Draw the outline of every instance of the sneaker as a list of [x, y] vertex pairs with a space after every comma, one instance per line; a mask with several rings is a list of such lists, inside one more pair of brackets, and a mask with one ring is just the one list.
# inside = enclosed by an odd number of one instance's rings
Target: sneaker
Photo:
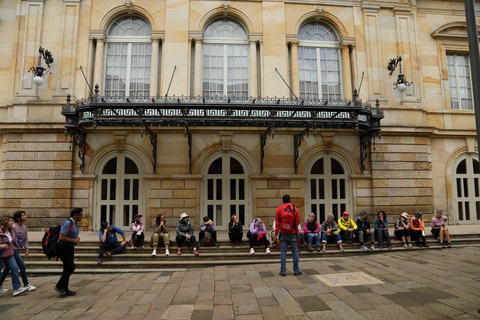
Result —
[[234, 243], [230, 246], [233, 248], [237, 247], [236, 246], [236, 244]]
[[181, 255], [181, 250], [179, 247], [177, 250], [177, 255]]
[[408, 248], [408, 246], [405, 242], [403, 245], [403, 248]]
[[250, 254], [255, 254], [254, 248], [251, 248], [250, 250]]
[[447, 248], [451, 248], [452, 246], [451, 242], [448, 242], [447, 246], [449, 247]]
[[236, 245], [239, 247], [243, 247], [242, 243], [240, 242]]
[[370, 250], [373, 250], [371, 251], [375, 250], [375, 247], [373, 243], [370, 248]]
[[169, 250], [170, 249], [166, 249], [165, 254], [165, 256], [169, 256], [170, 255]]
[[266, 252], [265, 250], [266, 254], [270, 254], [271, 252], [269, 248], [266, 248]]
[[143, 249], [144, 248], [145, 248], [143, 244], [142, 246], [139, 247]]
[[369, 249], [365, 246], [363, 245], [359, 248], [363, 251], [368, 251]]
[[322, 250], [322, 252], [326, 252], [326, 248], [322, 248], [321, 252]]
[[425, 244], [422, 246], [425, 248], [429, 248], [429, 245]]
[[152, 255], [152, 256], [156, 256], [156, 250], [153, 250]]
[[4, 288], [0, 286], [0, 293], [4, 293], [8, 292], [8, 289]]
[[65, 295], [69, 296], [72, 296], [76, 295], [76, 291], [72, 291], [67, 289], [66, 293], [68, 293]]
[[444, 242], [440, 243], [440, 246], [443, 248], [445, 248], [445, 244], [443, 243]]
[[60, 296], [66, 296], [67, 294], [67, 292], [63, 289], [56, 286], [55, 285], [54, 290], [58, 292]]
[[295, 276], [300, 275], [304, 274], [303, 273], [302, 271], [297, 271], [299, 272], [294, 272], [294, 274]]
[[417, 246], [422, 249], [423, 249], [423, 244], [418, 244]]
[[280, 271], [279, 275], [284, 277], [285, 275], [286, 277], [286, 274], [281, 272]]
[[351, 240], [347, 240], [347, 244], [353, 244], [353, 241]]
[[111, 257], [112, 255], [112, 253], [111, 252], [107, 252], [107, 257]]
[[32, 286], [34, 285], [28, 284], [28, 285], [24, 287], [26, 287], [28, 291], [32, 291], [36, 290], [36, 287]]
[[13, 296], [19, 295], [20, 294], [28, 290], [28, 288], [26, 287], [21, 287], [18, 289], [14, 290]]
[[411, 243], [408, 243], [408, 248], [410, 249], [414, 248], [413, 247]]
[[392, 246], [391, 245], [387, 248], [390, 250], [392, 250]]
[[312, 247], [313, 246], [308, 245], [307, 248], [309, 252], [310, 250], [310, 252], [314, 250]]
[[215, 242], [214, 246], [215, 244], [215, 248], [216, 246], [218, 249], [219, 246], [217, 242]]
[[132, 244], [131, 249], [135, 250], [137, 248], [133, 245]]
[[382, 248], [380, 245], [379, 250], [383, 250], [383, 246]]
[[316, 252], [320, 252], [321, 250], [320, 246], [317, 246], [316, 250], [318, 251]]
[[97, 263], [98, 264], [102, 264], [103, 260], [104, 259], [100, 258]]
[[194, 248], [193, 252], [195, 256], [198, 256], [199, 254], [197, 250], [195, 249]]
[[340, 248], [340, 250], [343, 254], [344, 251], [344, 248], [342, 248], [344, 247]]

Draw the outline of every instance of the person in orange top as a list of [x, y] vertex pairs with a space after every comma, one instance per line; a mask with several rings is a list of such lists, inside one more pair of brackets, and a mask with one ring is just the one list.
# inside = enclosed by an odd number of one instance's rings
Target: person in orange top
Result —
[[[415, 216], [410, 219], [410, 232], [412, 239], [415, 239], [418, 247], [423, 248], [423, 247], [427, 248], [429, 247], [426, 243], [425, 230], [424, 221], [422, 218], [422, 214], [418, 212]], [[420, 236], [422, 240], [422, 243], [420, 242]]]

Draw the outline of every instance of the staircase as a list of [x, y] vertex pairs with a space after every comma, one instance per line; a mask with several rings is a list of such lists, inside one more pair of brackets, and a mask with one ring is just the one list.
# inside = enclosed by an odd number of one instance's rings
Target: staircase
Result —
[[[272, 254], [266, 254], [263, 247], [255, 247], [256, 255], [249, 254], [249, 244], [244, 240], [242, 248], [238, 247], [232, 248], [229, 240], [219, 234], [219, 248], [213, 247], [203, 247], [199, 249], [199, 256], [194, 256], [191, 249], [182, 246], [182, 255], [178, 256], [176, 252], [176, 243], [170, 246], [170, 256], [164, 256], [165, 250], [162, 246], [158, 248], [156, 257], [151, 256], [152, 250], [147, 241], [144, 249], [138, 248], [134, 251], [127, 246], [122, 254], [106, 257], [101, 265], [98, 264], [98, 241], [90, 240], [83, 241], [76, 247], [75, 252], [76, 273], [112, 273], [135, 272], [164, 271], [171, 269], [213, 266], [222, 265], [242, 265], [247, 264], [280, 262], [280, 249], [276, 247], [271, 248]], [[60, 274], [63, 267], [61, 261], [50, 260], [43, 254], [40, 241], [30, 241], [30, 253], [28, 259], [26, 259], [27, 271], [30, 275], [39, 275]], [[327, 252], [323, 253], [315, 251], [309, 253], [302, 245], [300, 256], [301, 260], [309, 260], [321, 258], [344, 257], [358, 255], [383, 254], [391, 251], [387, 249], [370, 251], [360, 251], [358, 243], [350, 244], [344, 244], [345, 252], [341, 252], [335, 243], [329, 244], [327, 246]], [[452, 248], [443, 250], [451, 250], [455, 248], [467, 246], [480, 246], [480, 234], [454, 234], [452, 238]], [[425, 249], [421, 249], [415, 246], [410, 250], [441, 250], [438, 241], [431, 235], [427, 235], [427, 243], [430, 247]], [[401, 252], [407, 250], [403, 248], [401, 241], [392, 239], [393, 251]], [[291, 260], [291, 253], [288, 253], [287, 260]]]

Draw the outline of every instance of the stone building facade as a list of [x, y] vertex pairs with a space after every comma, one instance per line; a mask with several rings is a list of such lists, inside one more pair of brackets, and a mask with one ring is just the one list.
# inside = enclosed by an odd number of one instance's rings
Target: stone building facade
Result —
[[[83, 227], [96, 230], [104, 219], [124, 227], [137, 211], [150, 226], [158, 213], [164, 214], [172, 226], [182, 212], [188, 212], [195, 227], [205, 214], [213, 217], [220, 229], [226, 229], [231, 214], [236, 213], [246, 223], [259, 216], [271, 225], [283, 194], [288, 193], [304, 217], [313, 211], [321, 221], [326, 213], [346, 210], [357, 216], [362, 210], [373, 216], [382, 209], [392, 218], [405, 211], [411, 214], [422, 212], [429, 219], [435, 209], [443, 209], [452, 224], [480, 223], [480, 173], [469, 71], [468, 48], [463, 1], [407, 0], [372, 1], [354, 0], [321, 1], [297, 0], [270, 1], [120, 0], [18, 0], [0, 2], [0, 34], [3, 40], [0, 52], [0, 211], [6, 215], [23, 208], [29, 215], [29, 227], [45, 228], [67, 216], [72, 207], [84, 207]], [[298, 149], [298, 162], [294, 161], [294, 136], [299, 130], [277, 127], [262, 149], [260, 137], [266, 127], [191, 127], [191, 148], [183, 127], [160, 126], [152, 128], [157, 136], [154, 148], [140, 126], [88, 127], [83, 162], [78, 153], [79, 149], [64, 132], [65, 119], [61, 112], [69, 93], [73, 102], [93, 95], [91, 86], [98, 83], [101, 96], [172, 96], [281, 97], [305, 99], [354, 99], [354, 89], [359, 89], [359, 99], [374, 106], [377, 98], [385, 116], [381, 123], [382, 136], [369, 147], [364, 171], [361, 166], [359, 131], [352, 129], [319, 128], [304, 137]], [[41, 86], [35, 86], [30, 68], [38, 65], [39, 47], [51, 50], [54, 60]], [[391, 75], [387, 67], [389, 61], [399, 55], [403, 57], [402, 70], [410, 84], [403, 93], [392, 87], [399, 72], [398, 67]]]

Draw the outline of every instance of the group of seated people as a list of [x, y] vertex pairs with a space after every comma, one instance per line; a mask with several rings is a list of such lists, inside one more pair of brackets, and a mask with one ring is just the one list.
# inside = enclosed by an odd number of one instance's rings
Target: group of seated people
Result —
[[[331, 240], [337, 243], [340, 250], [345, 251], [342, 245], [344, 241], [349, 244], [353, 243], [354, 236], [359, 241], [361, 250], [375, 250], [375, 238], [378, 238], [378, 247], [381, 251], [385, 240], [389, 249], [393, 249], [389, 233], [389, 223], [385, 211], [379, 211], [373, 223], [374, 227], [372, 232], [370, 221], [366, 213], [362, 211], [354, 222], [350, 217], [350, 213], [345, 211], [336, 222], [333, 214], [328, 214], [325, 221], [319, 224], [313, 213], [309, 214], [308, 219], [298, 225], [299, 242], [304, 242], [308, 251], [314, 251], [313, 244], [314, 240], [317, 252], [325, 252], [327, 242]], [[182, 254], [181, 246], [185, 243], [193, 250], [194, 255], [199, 255], [197, 247], [206, 246], [212, 246], [219, 247], [217, 240], [217, 234], [214, 222], [207, 216], [203, 217], [203, 222], [200, 227], [198, 245], [188, 214], [182, 213], [177, 223], [176, 230], [177, 256]], [[426, 244], [425, 229], [425, 224], [421, 213], [417, 213], [410, 219], [405, 211], [394, 224], [394, 235], [402, 241], [404, 248], [412, 248], [411, 239], [415, 240], [419, 248], [430, 247]], [[98, 265], [103, 263], [105, 249], [107, 257], [120, 253], [127, 245], [125, 233], [119, 228], [103, 220], [99, 234], [100, 245]], [[254, 218], [246, 235], [250, 246], [250, 253], [255, 254], [254, 246], [264, 246], [267, 254], [271, 254], [269, 241], [265, 224], [260, 218]], [[156, 256], [158, 245], [162, 242], [165, 246], [165, 256], [170, 255], [169, 251], [170, 239], [168, 226], [163, 215], [159, 214], [156, 218], [150, 243], [153, 248], [152, 256]], [[437, 210], [436, 214], [431, 223], [431, 233], [439, 239], [442, 247], [451, 247], [450, 235], [445, 225], [446, 218], [441, 210]], [[142, 215], [136, 214], [131, 224], [131, 233], [129, 241], [132, 249], [139, 247], [144, 248], [144, 224], [141, 220]], [[243, 227], [237, 216], [232, 215], [228, 228], [228, 234], [233, 247], [242, 247]], [[278, 241], [273, 230], [271, 236], [273, 246], [278, 245]], [[371, 244], [370, 248], [364, 245], [368, 237]], [[117, 233], [123, 237], [121, 242], [117, 242]], [[272, 229], [275, 230], [275, 222]]]

